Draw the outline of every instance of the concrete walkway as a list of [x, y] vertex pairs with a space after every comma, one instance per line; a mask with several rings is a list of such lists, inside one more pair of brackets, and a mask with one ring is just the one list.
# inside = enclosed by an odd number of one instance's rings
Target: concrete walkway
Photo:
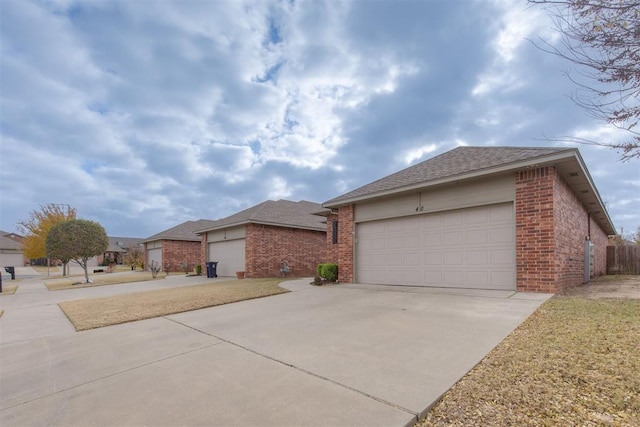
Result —
[[[279, 425], [409, 425], [440, 396], [550, 296], [502, 292], [480, 292], [360, 285], [308, 286], [308, 280], [285, 282], [291, 293], [78, 333], [60, 324], [40, 337], [33, 327], [21, 332], [9, 332], [17, 323], [7, 320], [12, 311], [24, 310], [22, 321], [45, 322], [54, 317], [56, 302], [45, 303], [46, 298], [9, 304], [3, 300], [22, 296], [1, 296], [0, 303], [7, 310], [0, 320], [0, 426], [35, 425]], [[42, 292], [50, 296], [67, 291]], [[42, 293], [35, 289], [28, 297]]]

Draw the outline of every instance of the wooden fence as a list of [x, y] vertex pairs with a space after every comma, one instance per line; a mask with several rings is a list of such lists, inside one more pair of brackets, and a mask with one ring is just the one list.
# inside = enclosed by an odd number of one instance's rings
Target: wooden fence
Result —
[[607, 274], [614, 275], [627, 274], [636, 275], [640, 274], [640, 248], [639, 244], [634, 246], [607, 246]]

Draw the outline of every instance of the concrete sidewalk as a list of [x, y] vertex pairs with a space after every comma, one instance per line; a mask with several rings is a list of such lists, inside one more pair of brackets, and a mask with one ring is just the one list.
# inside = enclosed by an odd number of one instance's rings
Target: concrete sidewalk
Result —
[[550, 295], [428, 290], [418, 288], [345, 285], [310, 287], [307, 280], [285, 282], [292, 293], [78, 333], [66, 332], [40, 338], [19, 339], [0, 345], [0, 425], [194, 425], [402, 425], [414, 423], [418, 416], [538, 307]]

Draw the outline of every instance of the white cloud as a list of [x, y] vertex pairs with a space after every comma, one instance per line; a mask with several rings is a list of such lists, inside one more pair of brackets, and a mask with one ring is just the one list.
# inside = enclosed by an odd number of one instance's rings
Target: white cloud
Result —
[[437, 150], [438, 144], [432, 143], [413, 149], [407, 150], [402, 156], [404, 163], [408, 165], [412, 163], [416, 160], [422, 159], [425, 155], [433, 152]]

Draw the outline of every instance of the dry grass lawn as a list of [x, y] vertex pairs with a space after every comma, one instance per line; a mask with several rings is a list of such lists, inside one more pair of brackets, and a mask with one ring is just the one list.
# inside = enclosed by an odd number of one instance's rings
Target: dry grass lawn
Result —
[[0, 293], [0, 295], [10, 295], [15, 294], [16, 291], [18, 287], [17, 285], [3, 285], [2, 288], [2, 293]]
[[89, 277], [95, 282], [84, 284], [78, 282], [84, 280], [84, 276], [77, 276], [64, 279], [58, 279], [51, 281], [45, 283], [45, 286], [51, 291], [99, 286], [121, 284], [154, 280], [159, 280], [164, 279], [165, 276], [160, 276], [156, 279], [153, 278], [150, 272], [135, 272], [128, 275], [119, 275], [113, 276], [108, 274], [97, 276], [93, 275]]
[[164, 289], [105, 297], [64, 302], [59, 304], [60, 307], [78, 331], [96, 328], [194, 310], [218, 305], [284, 293], [289, 291], [278, 286], [282, 279], [246, 279], [240, 281], [236, 280], [210, 283], [170, 289]]
[[581, 297], [554, 297], [541, 307], [448, 392], [419, 425], [424, 426], [606, 426], [640, 426], [640, 299], [589, 299]]

